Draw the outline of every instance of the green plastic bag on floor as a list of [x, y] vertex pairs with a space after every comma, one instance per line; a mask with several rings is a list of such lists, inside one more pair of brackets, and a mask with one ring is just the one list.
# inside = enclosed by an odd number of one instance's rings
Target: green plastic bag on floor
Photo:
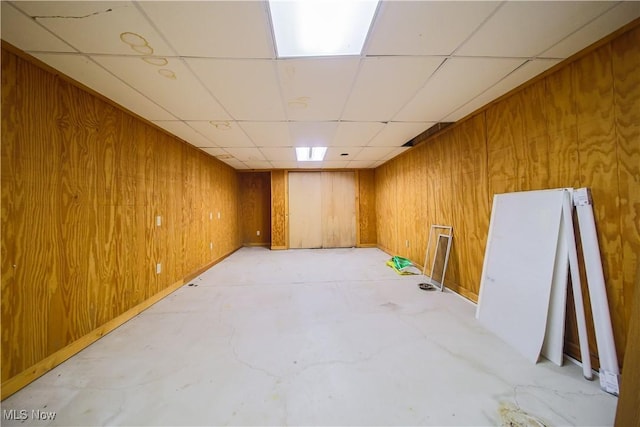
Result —
[[421, 274], [420, 270], [408, 259], [398, 256], [393, 256], [386, 264], [395, 270], [399, 274], [403, 275], [414, 274]]

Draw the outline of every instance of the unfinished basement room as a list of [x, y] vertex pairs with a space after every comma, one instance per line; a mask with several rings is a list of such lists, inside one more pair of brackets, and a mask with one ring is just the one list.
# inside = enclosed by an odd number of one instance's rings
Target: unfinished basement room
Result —
[[1, 397], [1, 426], [640, 426], [640, 1], [443, 1], [421, 0], [46, 1], [2, 0], [1, 5]]

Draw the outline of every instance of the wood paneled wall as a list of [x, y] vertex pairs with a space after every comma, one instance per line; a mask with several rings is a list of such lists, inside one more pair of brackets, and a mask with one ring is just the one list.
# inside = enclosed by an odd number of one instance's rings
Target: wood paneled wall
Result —
[[376, 232], [375, 172], [375, 169], [364, 169], [356, 171], [357, 195], [357, 201], [356, 205], [358, 222], [356, 233], [356, 241], [358, 247], [369, 247], [376, 246], [377, 239]]
[[271, 245], [271, 249], [288, 249], [288, 208], [287, 204], [288, 186], [288, 179], [287, 172], [283, 170], [273, 170], [271, 173], [271, 237], [272, 241]]
[[[637, 22], [625, 32], [576, 57], [545, 77], [536, 80], [470, 117], [424, 141], [403, 155], [378, 167], [375, 172], [378, 245], [391, 253], [406, 256], [419, 264], [423, 262], [429, 224], [453, 225], [454, 233], [451, 256], [446, 277], [446, 285], [473, 300], [477, 300], [493, 194], [508, 192], [563, 187], [591, 187], [615, 337], [619, 359], [623, 360], [634, 289], [634, 277], [640, 253], [640, 104], [640, 29]], [[593, 331], [591, 327], [592, 353], [596, 352]], [[568, 339], [575, 335], [568, 331]]]
[[[144, 307], [182, 284], [183, 280], [239, 248], [238, 223], [237, 176], [235, 170], [34, 64], [35, 60], [21, 58], [2, 47], [1, 195], [2, 351], [2, 397], [7, 396], [129, 318]], [[156, 274], [157, 263], [161, 263], [161, 272]]]
[[243, 172], [239, 174], [239, 224], [242, 244], [249, 246], [271, 246], [271, 179], [270, 172]]

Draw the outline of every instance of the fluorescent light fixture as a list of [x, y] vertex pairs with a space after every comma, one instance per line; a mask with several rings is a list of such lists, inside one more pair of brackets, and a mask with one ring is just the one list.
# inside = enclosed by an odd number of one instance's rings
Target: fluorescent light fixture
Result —
[[328, 147], [296, 147], [296, 156], [298, 161], [323, 161], [324, 157]]
[[270, 0], [269, 4], [278, 57], [328, 56], [335, 55], [360, 55], [378, 5], [379, 0]]

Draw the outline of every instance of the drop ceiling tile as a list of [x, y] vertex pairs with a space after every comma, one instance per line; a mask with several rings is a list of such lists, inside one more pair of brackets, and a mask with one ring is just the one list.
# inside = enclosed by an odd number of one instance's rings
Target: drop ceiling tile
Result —
[[624, 1], [617, 4], [593, 21], [589, 23], [541, 54], [541, 56], [548, 57], [566, 58], [597, 41], [601, 39], [635, 19], [640, 17], [640, 1]]
[[468, 115], [520, 85], [526, 82], [560, 62], [562, 60], [556, 59], [538, 59], [526, 63], [507, 76], [495, 85], [491, 87], [484, 92], [443, 119], [444, 122], [455, 122]]
[[274, 58], [274, 51], [269, 24], [269, 18], [266, 8], [262, 2], [256, 1], [200, 1], [190, 2], [166, 1], [152, 2], [142, 1], [140, 6], [162, 34], [169, 40], [180, 56], [231, 58]]
[[[329, 147], [325, 156], [325, 161], [341, 161], [346, 162], [350, 161], [355, 158], [360, 151], [362, 151], [363, 147]], [[343, 152], [347, 154], [347, 156], [342, 156]]]
[[382, 3], [378, 12], [366, 50], [368, 55], [449, 55], [478, 28], [481, 23], [496, 9], [500, 2], [470, 1], [391, 1]]
[[337, 127], [337, 122], [291, 122], [289, 125], [291, 139], [294, 146], [329, 146], [331, 143]]
[[265, 158], [269, 161], [282, 162], [287, 162], [296, 161], [296, 156], [294, 147], [264, 147], [259, 149]]
[[225, 147], [225, 150], [235, 158], [242, 162], [263, 161], [267, 161], [262, 154], [257, 148], [243, 147]]
[[167, 63], [161, 66], [153, 65], [139, 57], [91, 56], [93, 60], [105, 67], [109, 71], [181, 120], [226, 120], [231, 119], [217, 102], [210, 96], [181, 60], [173, 58], [165, 58]]
[[275, 61], [269, 60], [231, 60], [191, 58], [185, 60], [194, 72], [208, 88], [215, 97], [236, 120], [253, 121], [281, 121], [286, 120], [278, 83]]
[[382, 161], [386, 161], [391, 159], [397, 156], [410, 149], [410, 147], [400, 147], [394, 149], [389, 153], [381, 158]]
[[383, 146], [398, 147], [404, 144], [434, 125], [436, 123], [430, 122], [389, 122], [379, 134], [369, 142], [369, 146]]
[[19, 8], [69, 44], [84, 53], [93, 53], [132, 55], [175, 55], [172, 50], [139, 11], [132, 2], [124, 1], [33, 1], [15, 2]]
[[373, 166], [376, 162], [375, 161], [365, 160], [353, 160], [348, 163], [348, 168], [363, 169], [372, 168]]
[[154, 124], [166, 130], [172, 134], [197, 147], [214, 147], [217, 145], [206, 138], [184, 122], [175, 120], [171, 121], [153, 121]]
[[382, 130], [385, 126], [385, 124], [381, 122], [339, 122], [332, 144], [332, 145], [345, 147], [349, 146], [354, 147], [359, 147], [366, 146], [372, 138]]
[[280, 161], [271, 161], [270, 163], [272, 164], [273, 168], [278, 169], [294, 169], [298, 167], [298, 163], [295, 161], [282, 162]]
[[117, 78], [87, 57], [76, 54], [65, 54], [33, 53], [34, 56], [55, 69], [108, 98], [128, 110], [148, 120], [175, 120], [174, 116]]
[[609, 1], [514, 1], [504, 3], [492, 17], [457, 51], [455, 55], [482, 56], [523, 57], [533, 57], [547, 50], [561, 40], [613, 6]]
[[200, 148], [205, 152], [215, 157], [223, 155], [228, 154], [223, 148], [215, 147], [198, 147]]
[[348, 167], [349, 161], [324, 161], [322, 165], [323, 170], [324, 169], [344, 169]]
[[376, 161], [380, 160], [386, 156], [390, 153], [395, 150], [393, 147], [364, 147], [353, 160], [364, 161]]
[[426, 57], [376, 57], [364, 59], [358, 76], [342, 117], [346, 121], [389, 121], [402, 107], [424, 83], [437, 68], [443, 60], [442, 58]]
[[306, 162], [297, 162], [297, 168], [302, 169], [320, 169], [324, 168], [324, 162], [321, 162], [310, 161]]
[[235, 122], [231, 121], [188, 121], [187, 123], [218, 146], [223, 147], [255, 147], [253, 143], [244, 132], [242, 128]]
[[70, 52], [76, 52], [73, 48], [36, 23], [33, 19], [31, 19], [17, 9], [11, 4], [6, 1], [0, 2], [1, 12], [1, 38], [16, 47], [24, 51]]
[[289, 120], [306, 120], [317, 121], [338, 120], [342, 112], [358, 69], [359, 58], [316, 58], [312, 59], [299, 59], [281, 60], [277, 62], [280, 83], [285, 104], [286, 113]]
[[248, 161], [244, 163], [251, 169], [272, 169], [272, 164], [268, 161]]
[[247, 134], [257, 147], [279, 147], [292, 146], [289, 130], [289, 124], [286, 122], [238, 122], [239, 126], [243, 128]]
[[497, 58], [459, 58], [455, 57], [449, 59], [393, 120], [400, 121], [425, 121], [438, 122], [455, 110], [465, 104], [496, 83], [526, 61], [519, 59]]
[[235, 169], [239, 170], [243, 170], [250, 169], [246, 164], [236, 159], [232, 158], [230, 159], [222, 159], [222, 161]]

